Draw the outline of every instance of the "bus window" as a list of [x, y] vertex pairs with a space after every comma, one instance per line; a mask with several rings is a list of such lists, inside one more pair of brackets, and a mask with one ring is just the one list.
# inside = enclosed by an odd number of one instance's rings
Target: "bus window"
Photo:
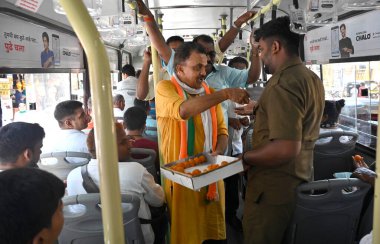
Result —
[[[46, 133], [58, 129], [58, 125], [54, 117], [54, 110], [56, 105], [60, 102], [65, 100], [74, 99], [83, 102], [83, 88], [84, 72], [79, 72], [77, 73], [29, 73], [18, 75], [7, 74], [8, 79], [13, 80], [17, 77], [22, 77], [21, 84], [25, 84], [21, 86], [24, 102], [19, 104], [14, 103], [10, 109], [14, 112], [10, 114], [9, 121], [6, 117], [3, 122], [8, 123], [12, 121], [21, 121], [33, 123], [39, 123], [44, 128]], [[10, 93], [11, 95], [15, 93], [13, 86]]]
[[83, 103], [84, 103], [84, 97], [83, 99], [84, 94], [83, 81], [83, 73], [71, 73], [71, 100], [77, 100]]
[[343, 129], [357, 131], [359, 134], [359, 143], [372, 148], [376, 148], [376, 140], [378, 120], [378, 116], [377, 112], [379, 99], [380, 65], [380, 61], [372, 61], [368, 62], [359, 62], [332, 64], [326, 64], [322, 66], [323, 78], [325, 89], [326, 100], [332, 100], [345, 99], [345, 105], [340, 116], [339, 123]]
[[320, 73], [321, 75], [320, 65], [318, 64], [313, 64], [309, 65], [306, 65], [307, 68], [312, 71], [320, 78], [321, 78]]

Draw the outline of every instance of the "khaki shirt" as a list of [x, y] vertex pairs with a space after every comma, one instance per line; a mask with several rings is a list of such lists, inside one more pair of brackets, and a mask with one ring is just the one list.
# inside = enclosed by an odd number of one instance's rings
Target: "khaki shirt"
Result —
[[298, 156], [288, 163], [275, 167], [252, 167], [249, 172], [249, 182], [251, 194], [255, 194], [257, 198], [262, 198], [261, 194], [265, 192], [266, 199], [274, 203], [284, 203], [289, 201], [289, 197], [294, 197], [294, 188], [303, 181], [307, 181], [311, 180], [314, 144], [319, 135], [319, 127], [324, 107], [324, 90], [322, 82], [314, 73], [306, 68], [297, 58], [288, 62], [275, 73], [268, 82], [254, 111], [255, 119], [253, 138], [253, 150], [260, 148], [275, 139], [301, 141], [301, 150]]

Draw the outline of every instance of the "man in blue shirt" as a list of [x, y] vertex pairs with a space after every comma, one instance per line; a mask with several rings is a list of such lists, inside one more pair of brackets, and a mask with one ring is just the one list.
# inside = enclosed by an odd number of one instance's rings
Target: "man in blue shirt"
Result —
[[[255, 82], [259, 78], [261, 70], [260, 62], [257, 54], [251, 56], [251, 62], [252, 64], [248, 70], [238, 70], [227, 66], [216, 64], [215, 63], [216, 54], [213, 39], [206, 35], [202, 35], [195, 38], [193, 41], [203, 47], [206, 51], [208, 64], [206, 67], [206, 80], [209, 85], [216, 90], [220, 90], [225, 88], [240, 87], [244, 87], [248, 84]], [[144, 16], [146, 26], [151, 42], [156, 48], [169, 74], [172, 75], [174, 72], [173, 61], [174, 63], [174, 51], [165, 42], [165, 40], [158, 28], [153, 15], [141, 0], [138, 0], [139, 13]], [[228, 47], [234, 40], [234, 39], [239, 32], [242, 24], [252, 18], [255, 13], [250, 11], [248, 11], [237, 19], [231, 28], [217, 44], [221, 52], [226, 51]], [[228, 121], [227, 110], [228, 106], [226, 102], [222, 103], [225, 122], [228, 126]]]

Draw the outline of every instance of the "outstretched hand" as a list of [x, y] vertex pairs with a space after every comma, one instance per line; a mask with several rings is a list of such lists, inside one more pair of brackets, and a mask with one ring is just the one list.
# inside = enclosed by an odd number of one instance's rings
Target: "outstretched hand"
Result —
[[228, 118], [228, 122], [229, 126], [230, 126], [234, 129], [236, 130], [240, 130], [241, 126], [241, 124], [239, 120], [240, 119], [234, 118]]
[[376, 177], [376, 173], [369, 169], [368, 165], [364, 162], [363, 157], [360, 157], [360, 155], [352, 156], [354, 165], [356, 168], [356, 170], [352, 174], [361, 180], [370, 184], [373, 186], [374, 186], [374, 182]]
[[[357, 154], [356, 156], [352, 156], [353, 162], [353, 163], [356, 169], [357, 168], [362, 167], [369, 168], [367, 164], [364, 162], [363, 157], [360, 157], [361, 156], [357, 157]], [[359, 160], [359, 157], [361, 158]]]
[[239, 119], [241, 125], [242, 124], [244, 126], [249, 126], [250, 121], [248, 117], [244, 117]]
[[249, 94], [246, 90], [239, 88], [228, 88], [224, 90], [227, 94], [228, 98], [229, 99], [234, 102], [241, 104], [245, 104], [249, 103]]
[[241, 115], [250, 115], [252, 114], [254, 109], [257, 104], [257, 102], [253, 100], [250, 100], [248, 104], [246, 106], [238, 107], [235, 108], [235, 113]]

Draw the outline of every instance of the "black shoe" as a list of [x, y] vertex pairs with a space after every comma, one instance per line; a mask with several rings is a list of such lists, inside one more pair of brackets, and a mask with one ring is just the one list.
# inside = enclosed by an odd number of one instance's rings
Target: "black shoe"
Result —
[[234, 230], [239, 232], [243, 232], [242, 223], [240, 219], [238, 219], [234, 214], [234, 216], [227, 218], [226, 219], [227, 224], [229, 224]]

